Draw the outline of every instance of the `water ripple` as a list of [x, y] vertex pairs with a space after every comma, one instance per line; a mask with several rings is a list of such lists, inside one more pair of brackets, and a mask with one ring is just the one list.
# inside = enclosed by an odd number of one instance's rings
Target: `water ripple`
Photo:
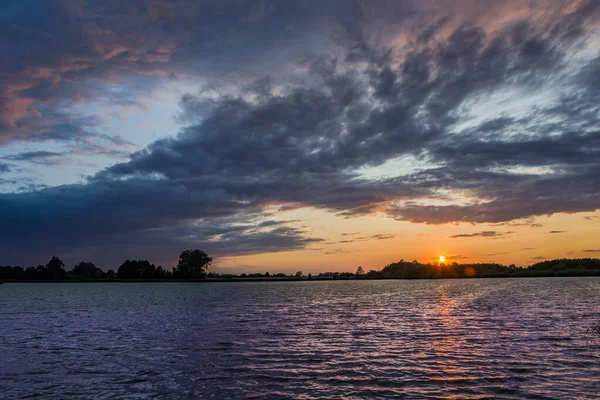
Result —
[[195, 284], [174, 283], [130, 284], [9, 284], [0, 286], [0, 399], [177, 399], [186, 398], [321, 399], [408, 398], [431, 399], [465, 398], [594, 399], [600, 391], [600, 347], [593, 345], [586, 330], [590, 323], [600, 321], [600, 278], [559, 278], [551, 279], [507, 279], [489, 280], [290, 282]]

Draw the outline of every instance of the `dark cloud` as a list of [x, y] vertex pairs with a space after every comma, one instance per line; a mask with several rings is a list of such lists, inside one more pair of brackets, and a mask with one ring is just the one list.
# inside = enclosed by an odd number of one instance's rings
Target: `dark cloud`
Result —
[[479, 232], [470, 234], [459, 234], [451, 236], [449, 237], [452, 238], [471, 238], [476, 237], [493, 238], [497, 238], [504, 237], [507, 235], [511, 234], [513, 232], [507, 232], [487, 231], [483, 231]]
[[435, 37], [438, 32], [445, 26], [446, 26], [451, 19], [452, 18], [448, 16], [446, 16], [441, 18], [434, 23], [423, 30], [417, 34], [417, 38], [418, 42], [424, 43], [428, 42]]
[[11, 171], [11, 169], [9, 165], [5, 163], [0, 162], [0, 173], [9, 172]]
[[[157, 255], [198, 244], [217, 253], [232, 255], [299, 249], [321, 240], [290, 226], [260, 226], [266, 207], [280, 207], [280, 211], [306, 207], [325, 209], [349, 218], [379, 211], [399, 220], [433, 224], [454, 222], [501, 223], [561, 212], [593, 211], [600, 208], [600, 136], [598, 71], [600, 58], [584, 61], [580, 73], [569, 73], [572, 47], [585, 39], [597, 21], [597, 2], [589, 1], [539, 20], [515, 21], [512, 29], [487, 30], [476, 22], [451, 25], [455, 18], [437, 17], [414, 31], [404, 47], [392, 47], [393, 36], [418, 8], [412, 1], [380, 6], [358, 2], [264, 2], [150, 2], [47, 2], [39, 9], [26, 2], [7, 2], [0, 14], [14, 23], [0, 25], [0, 43], [7, 49], [0, 65], [0, 140], [60, 140], [91, 150], [100, 141], [111, 151], [127, 144], [125, 140], [98, 129], [103, 120], [98, 115], [72, 115], [72, 105], [102, 97], [109, 103], [136, 107], [138, 97], [126, 94], [138, 90], [142, 93], [178, 74], [219, 79], [234, 75], [237, 90], [183, 95], [178, 120], [185, 126], [177, 136], [162, 139], [88, 178], [87, 182], [20, 193], [0, 193], [0, 218], [1, 251], [20, 256], [30, 248], [96, 254], [108, 260], [154, 246]], [[522, 89], [529, 92], [549, 87], [558, 91], [557, 100], [524, 113], [490, 117], [482, 121], [469, 121], [468, 106], [497, 91]], [[407, 156], [427, 165], [416, 172], [368, 180], [358, 171]], [[483, 231], [454, 237], [501, 237], [510, 232]], [[112, 95], [105, 85], [112, 80], [130, 85]], [[48, 159], [40, 154], [21, 153], [22, 160]], [[446, 193], [469, 194], [466, 200]], [[368, 239], [390, 239], [382, 234]]]
[[63, 153], [44, 151], [36, 151], [34, 152], [25, 152], [12, 155], [5, 157], [7, 159], [13, 161], [24, 161], [46, 163], [50, 164], [58, 162], [56, 160], [60, 158], [64, 155]]
[[552, 234], [560, 234], [565, 233], [568, 231], [554, 230], [547, 233]]
[[[318, 3], [298, 0], [279, 2], [258, 0], [240, 1], [143, 0], [138, 2], [108, 1], [48, 0], [42, 5], [33, 0], [6, 0], [0, 6], [0, 45], [3, 51], [0, 67], [0, 141], [23, 140], [36, 135], [39, 139], [84, 137], [93, 133], [74, 124], [64, 128], [64, 122], [49, 111], [57, 110], [76, 118], [71, 106], [90, 100], [124, 106], [140, 106], [139, 96], [177, 76], [219, 77], [236, 73], [241, 80], [256, 73], [274, 72], [306, 53], [326, 52], [329, 34], [341, 25], [338, 21], [364, 21], [376, 18], [367, 15], [359, 0]], [[392, 9], [407, 9], [412, 2], [402, 1], [388, 7], [387, 19], [392, 13]]]
[[[321, 238], [310, 237], [302, 230], [287, 226], [288, 221], [258, 221], [258, 215], [241, 217], [230, 217], [201, 220], [175, 225], [165, 224], [161, 227], [149, 227], [139, 222], [136, 228], [124, 228], [125, 224], [117, 227], [101, 226], [100, 221], [94, 221], [90, 224], [81, 224], [63, 219], [56, 237], [50, 241], [47, 235], [51, 228], [42, 220], [40, 226], [42, 233], [32, 232], [28, 241], [15, 240], [11, 242], [13, 246], [11, 252], [4, 254], [5, 262], [20, 263], [18, 256], [33, 246], [37, 249], [31, 262], [42, 262], [51, 254], [59, 253], [66, 262], [73, 263], [80, 259], [87, 257], [108, 268], [127, 258], [146, 258], [170, 267], [182, 249], [200, 247], [216, 258], [260, 253], [298, 250], [322, 242]], [[74, 241], [73, 234], [90, 228], [89, 234]], [[246, 223], [237, 223], [242, 218]], [[48, 217], [54, 221], [58, 218]]]
[[[555, 174], [535, 176], [493, 172], [486, 172], [474, 170], [446, 168], [422, 174], [425, 181], [436, 182], [443, 188], [468, 191], [477, 195], [482, 199], [490, 199], [486, 202], [478, 201], [463, 205], [434, 206], [411, 203], [391, 206], [387, 212], [399, 219], [415, 222], [436, 224], [454, 222], [490, 222], [495, 223], [561, 212], [572, 213], [586, 211], [593, 211], [600, 208], [600, 202], [597, 197], [600, 193], [600, 183], [596, 174], [586, 167], [566, 167], [564, 171]], [[578, 196], [569, 195], [569, 188], [576, 188]]]
[[538, 228], [543, 227], [543, 224], [534, 222], [534, 219], [528, 219], [524, 220], [521, 220], [505, 222], [501, 223], [493, 224], [493, 226], [500, 226], [519, 227], [525, 227]]
[[586, 249], [588, 250], [583, 250], [583, 252], [588, 253], [600, 253], [600, 249]]

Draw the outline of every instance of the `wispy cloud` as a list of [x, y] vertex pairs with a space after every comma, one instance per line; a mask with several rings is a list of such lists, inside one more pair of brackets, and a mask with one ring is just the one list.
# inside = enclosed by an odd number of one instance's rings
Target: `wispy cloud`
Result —
[[338, 254], [347, 253], [347, 251], [343, 249], [339, 248], [333, 250], [331, 250], [324, 253], [325, 255], [329, 255]]
[[[397, 237], [397, 235], [387, 234], [374, 234], [376, 235], [366, 236], [362, 236], [351, 239], [348, 239], [337, 242], [339, 243], [346, 243], [361, 242], [375, 240], [388, 240]], [[348, 236], [360, 234], [358, 233], [354, 234], [342, 234], [342, 236]]]
[[505, 232], [489, 231], [480, 231], [482, 232], [478, 232], [469, 234], [458, 234], [450, 236], [450, 238], [472, 238], [476, 237], [489, 238], [499, 238], [504, 237], [513, 233], [512, 231]]
[[49, 164], [55, 164], [60, 162], [61, 158], [65, 156], [65, 153], [52, 152], [48, 151], [35, 151], [31, 152], [25, 152], [7, 156], [6, 155], [5, 159], [13, 161], [23, 161], [36, 163]]
[[451, 255], [446, 255], [445, 257], [447, 261], [452, 260], [457, 260], [468, 259], [472, 257], [458, 254], [449, 254]]

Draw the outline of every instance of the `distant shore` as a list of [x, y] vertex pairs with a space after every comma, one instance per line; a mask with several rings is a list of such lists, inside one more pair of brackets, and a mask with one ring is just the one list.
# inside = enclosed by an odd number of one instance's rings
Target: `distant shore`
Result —
[[189, 254], [194, 255], [196, 251], [200, 259], [189, 265], [181, 262], [173, 269], [166, 269], [161, 266], [157, 267], [146, 260], [127, 260], [118, 269], [105, 272], [90, 262], [81, 262], [68, 272], [64, 268], [64, 263], [57, 257], [52, 257], [48, 264], [24, 268], [17, 266], [0, 266], [0, 283], [54, 282], [69, 283], [106, 283], [187, 282], [203, 283], [220, 282], [300, 282], [311, 281], [397, 279], [406, 280], [431, 279], [515, 278], [548, 277], [587, 277], [600, 276], [600, 259], [561, 259], [542, 261], [527, 267], [489, 263], [460, 264], [456, 263], [425, 263], [403, 260], [387, 265], [382, 270], [366, 270], [360, 265], [355, 272], [327, 272], [304, 274], [301, 270], [293, 274], [267, 272], [263, 273], [254, 272], [250, 273], [230, 274], [207, 271], [207, 267], [211, 258], [199, 250], [182, 252], [182, 256]]
[[103, 278], [95, 279], [75, 279], [53, 280], [4, 280], [0, 282], [8, 284], [13, 283], [112, 283], [212, 283], [235, 282], [286, 282], [339, 281], [358, 281], [381, 280], [418, 280], [469, 279], [496, 279], [519, 278], [550, 278], [573, 277], [600, 277], [600, 271], [575, 271], [569, 272], [527, 274], [497, 275], [461, 276], [443, 275], [432, 277], [362, 277], [358, 278], [354, 277], [339, 277], [335, 278], [325, 277], [246, 277], [220, 278], [192, 279], [107, 279]]

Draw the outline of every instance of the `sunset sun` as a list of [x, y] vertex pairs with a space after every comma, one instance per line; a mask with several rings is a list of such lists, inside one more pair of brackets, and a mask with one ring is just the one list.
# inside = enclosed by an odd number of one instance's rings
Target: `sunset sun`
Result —
[[445, 256], [439, 256], [439, 262], [441, 263], [445, 263], [446, 259], [445, 260]]

